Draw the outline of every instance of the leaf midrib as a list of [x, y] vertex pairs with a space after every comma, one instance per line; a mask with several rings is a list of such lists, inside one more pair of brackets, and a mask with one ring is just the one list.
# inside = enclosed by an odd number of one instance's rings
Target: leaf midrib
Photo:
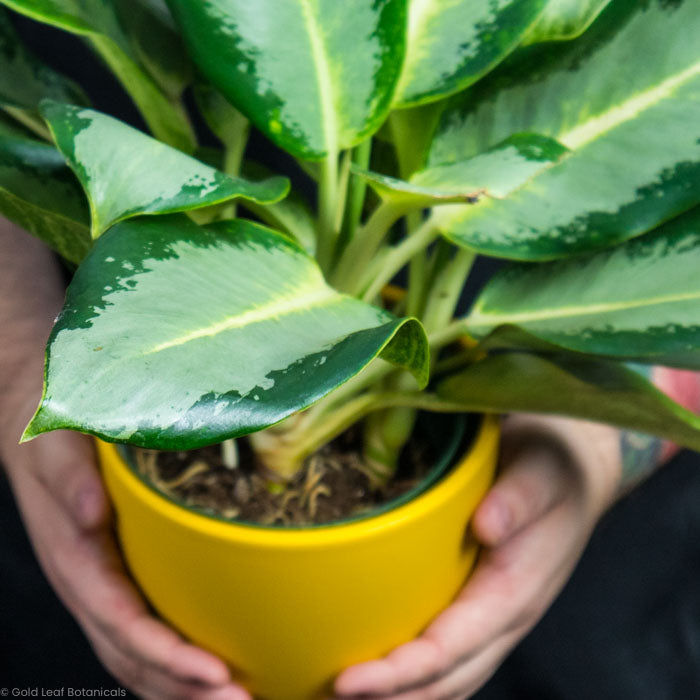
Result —
[[553, 309], [505, 314], [483, 312], [478, 308], [466, 318], [465, 323], [470, 329], [481, 326], [490, 326], [503, 323], [517, 323], [583, 316], [594, 314], [604, 314], [638, 308], [656, 306], [685, 301], [700, 300], [700, 290], [692, 292], [681, 293], [660, 297], [610, 303], [593, 304], [586, 306], [570, 306]]
[[557, 136], [558, 140], [570, 149], [575, 150], [600, 137], [623, 123], [632, 119], [657, 104], [678, 88], [700, 74], [700, 60], [681, 72], [670, 77], [659, 84], [637, 93], [611, 108], [579, 125], [567, 132]]
[[327, 154], [336, 154], [338, 147], [337, 143], [339, 131], [335, 106], [335, 95], [334, 84], [329, 65], [329, 58], [321, 36], [321, 29], [310, 5], [310, 0], [300, 0], [300, 4], [304, 21], [308, 29], [312, 55], [319, 93], [321, 111], [322, 127]]
[[293, 298], [285, 300], [277, 299], [267, 304], [260, 305], [254, 308], [205, 327], [200, 328], [170, 340], [161, 343], [142, 353], [144, 355], [154, 354], [201, 338], [214, 336], [230, 330], [242, 328], [249, 325], [275, 319], [281, 316], [304, 311], [314, 310], [338, 301], [339, 295], [333, 290], [329, 288], [321, 288]]

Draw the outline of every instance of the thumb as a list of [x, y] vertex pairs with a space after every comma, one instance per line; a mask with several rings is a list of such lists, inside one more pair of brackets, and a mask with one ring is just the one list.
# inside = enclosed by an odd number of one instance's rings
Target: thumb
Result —
[[568, 490], [572, 485], [572, 473], [570, 458], [564, 450], [554, 442], [550, 442], [543, 439], [531, 439], [520, 444], [504, 446], [501, 474], [475, 512], [472, 526], [475, 535], [486, 546], [495, 547], [505, 543], [531, 524], [540, 519], [565, 499]]
[[86, 436], [67, 431], [57, 431], [40, 436], [19, 449], [34, 448], [30, 461], [30, 468], [33, 474], [59, 503], [78, 528], [85, 530], [95, 529], [106, 524], [110, 515], [109, 503], [97, 465], [95, 452], [91, 439]]

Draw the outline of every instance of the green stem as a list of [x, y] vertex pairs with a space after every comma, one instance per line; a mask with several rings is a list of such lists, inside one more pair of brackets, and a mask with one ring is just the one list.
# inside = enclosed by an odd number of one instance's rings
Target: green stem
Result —
[[457, 319], [448, 325], [429, 334], [428, 338], [431, 349], [438, 349], [454, 342], [464, 336], [469, 334], [469, 328], [467, 319]]
[[[366, 179], [355, 176], [350, 178], [347, 207], [346, 207], [342, 230], [344, 238], [348, 243], [352, 239], [361, 220], [367, 187]], [[368, 138], [352, 150], [352, 163], [365, 171], [369, 168], [372, 144], [372, 139]]]
[[[428, 270], [427, 265], [427, 258], [425, 253], [419, 253], [412, 258], [409, 262], [409, 269], [406, 308], [406, 314], [410, 316], [420, 316], [424, 302], [425, 291], [426, 287]], [[420, 226], [422, 222], [422, 216], [420, 211], [412, 211], [407, 216], [407, 227], [409, 236], [413, 234]]]
[[404, 211], [395, 205], [386, 202], [379, 205], [372, 214], [366, 224], [359, 229], [344, 251], [333, 276], [334, 285], [340, 290], [352, 293], [357, 291], [358, 270], [362, 271], [366, 269], [388, 232], [397, 220], [403, 215]]
[[337, 233], [335, 226], [338, 195], [338, 153], [334, 150], [320, 163], [318, 237], [317, 258], [320, 266], [326, 273], [330, 269], [334, 256]]
[[441, 329], [450, 322], [453, 316], [468, 274], [476, 257], [472, 251], [460, 247], [451, 261], [437, 278], [428, 296], [423, 317], [424, 325], [428, 333]]
[[[225, 173], [232, 176], [237, 176], [240, 172], [244, 154], [247, 144], [250, 131], [250, 122], [243, 115], [238, 115], [239, 118], [235, 118], [229, 130], [231, 135], [227, 137], [225, 144], [226, 148], [223, 168]], [[237, 209], [236, 201], [229, 204], [223, 209], [221, 219], [232, 219], [236, 217]]]
[[339, 435], [371, 412], [392, 407], [404, 407], [445, 412], [451, 412], [460, 410], [459, 404], [445, 401], [434, 395], [421, 392], [383, 392], [364, 394], [355, 398], [336, 410], [309, 424], [305, 424], [303, 432], [294, 436], [289, 443], [294, 445], [284, 457], [291, 458], [294, 463], [298, 463], [319, 448]]
[[141, 68], [110, 39], [97, 35], [91, 35], [89, 41], [118, 79], [137, 107], [152, 132], [156, 138], [187, 153], [193, 153], [196, 147], [196, 139], [185, 110], [179, 101], [172, 101], [163, 94], [158, 86], [145, 74]]
[[52, 142], [51, 134], [46, 125], [40, 117], [33, 117], [30, 113], [18, 108], [7, 105], [2, 108], [5, 112], [28, 129], [44, 140]]
[[383, 263], [382, 268], [374, 279], [370, 283], [362, 298], [366, 301], [372, 301], [403, 267], [418, 253], [424, 250], [440, 234], [436, 224], [432, 219], [428, 219], [413, 233], [392, 249]]

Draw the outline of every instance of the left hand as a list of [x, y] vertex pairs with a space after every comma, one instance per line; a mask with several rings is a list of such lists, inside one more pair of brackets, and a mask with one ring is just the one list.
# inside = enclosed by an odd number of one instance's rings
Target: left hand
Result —
[[500, 477], [476, 510], [472, 525], [475, 536], [485, 547], [474, 571], [453, 604], [432, 622], [420, 637], [401, 646], [382, 659], [371, 661], [346, 669], [334, 683], [337, 697], [391, 700], [462, 700], [477, 691], [491, 676], [511, 650], [538, 622], [569, 578], [599, 518], [616, 497], [621, 475], [618, 431], [606, 426], [563, 418], [519, 414], [506, 419], [504, 423]]

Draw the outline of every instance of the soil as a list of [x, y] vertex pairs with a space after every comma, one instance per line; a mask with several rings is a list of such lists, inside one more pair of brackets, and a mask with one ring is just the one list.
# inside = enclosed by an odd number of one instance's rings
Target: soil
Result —
[[165, 452], [137, 449], [133, 450], [135, 465], [142, 476], [161, 492], [188, 506], [229, 519], [268, 525], [296, 525], [323, 524], [359, 515], [396, 498], [416, 486], [426, 474], [434, 459], [431, 449], [423, 443], [409, 442], [402, 455], [396, 477], [384, 489], [373, 488], [366, 473], [359, 448], [360, 440], [357, 432], [349, 431], [308, 458], [295, 478], [287, 485], [272, 484], [261, 476], [262, 470], [245, 438], [237, 440], [240, 464], [234, 470], [223, 464], [219, 445], [181, 452]]

